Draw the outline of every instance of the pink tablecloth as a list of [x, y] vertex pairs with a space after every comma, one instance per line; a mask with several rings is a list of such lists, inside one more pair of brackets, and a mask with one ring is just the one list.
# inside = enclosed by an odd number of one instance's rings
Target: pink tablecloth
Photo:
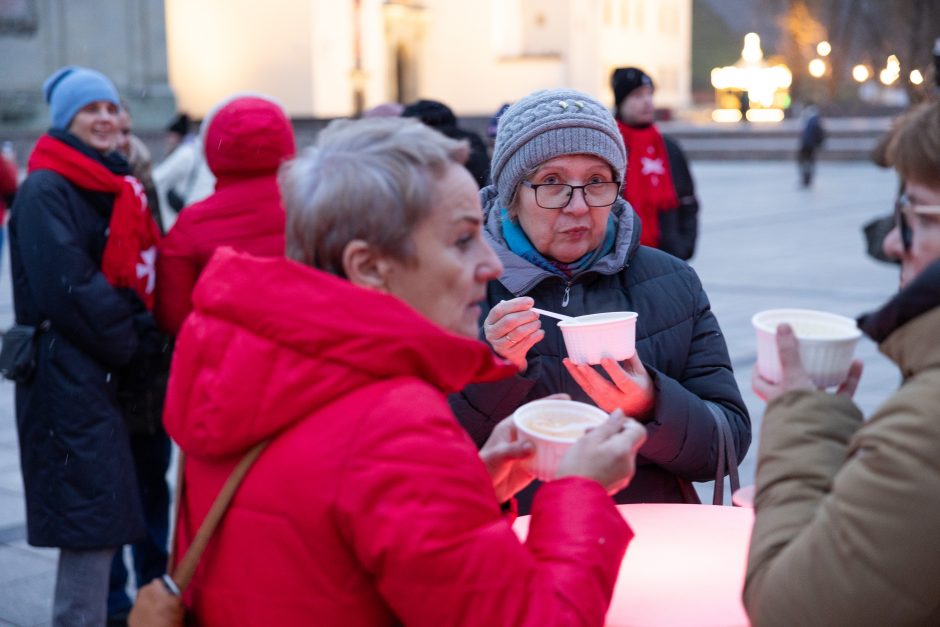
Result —
[[[635, 533], [621, 567], [607, 619], [607, 625], [649, 627], [734, 627], [749, 625], [741, 600], [747, 553], [754, 513], [750, 508], [671, 504], [634, 504], [617, 506]], [[528, 534], [529, 516], [518, 518], [513, 528], [522, 539]]]

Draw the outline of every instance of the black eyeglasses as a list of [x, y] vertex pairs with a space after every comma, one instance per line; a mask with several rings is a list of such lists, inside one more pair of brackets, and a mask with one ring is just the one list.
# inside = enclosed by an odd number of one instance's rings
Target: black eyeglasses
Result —
[[582, 190], [584, 201], [590, 207], [603, 207], [613, 204], [619, 195], [620, 189], [620, 183], [615, 181], [609, 182], [597, 182], [579, 186], [552, 183], [544, 184], [533, 184], [527, 180], [523, 180], [521, 184], [535, 191], [536, 204], [540, 207], [548, 209], [562, 209], [568, 206], [576, 190]]
[[906, 194], [902, 194], [895, 203], [895, 222], [899, 230], [902, 244], [905, 251], [910, 251], [913, 241], [913, 232], [909, 223], [907, 214], [911, 213], [925, 215], [940, 215], [940, 205], [925, 205], [914, 203]]

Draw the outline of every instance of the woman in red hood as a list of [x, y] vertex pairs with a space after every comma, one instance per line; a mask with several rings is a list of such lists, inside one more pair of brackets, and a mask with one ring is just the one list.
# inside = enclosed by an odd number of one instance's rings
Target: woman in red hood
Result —
[[202, 137], [207, 163], [216, 178], [216, 192], [207, 198], [186, 208], [160, 246], [157, 264], [157, 300], [155, 312], [159, 325], [169, 333], [176, 336], [183, 321], [192, 308], [192, 291], [200, 274], [217, 247], [225, 245], [258, 256], [283, 256], [285, 219], [277, 182], [278, 167], [295, 154], [295, 141], [292, 127], [281, 106], [265, 96], [240, 94], [221, 101], [207, 116]]
[[475, 337], [487, 282], [500, 274], [503, 267], [482, 236], [482, 213], [475, 181], [462, 166], [469, 148], [411, 119], [336, 121], [320, 134], [317, 146], [292, 163], [282, 176], [287, 212], [287, 258], [261, 259], [222, 248], [209, 263], [194, 293], [194, 308], [178, 338], [165, 415], [167, 430], [187, 454], [176, 549], [182, 556], [236, 461], [258, 443], [271, 442], [249, 471], [210, 542], [184, 598], [203, 625], [601, 625], [623, 555], [632, 534], [608, 494], [629, 482], [645, 431], [637, 422], [616, 415], [576, 443], [561, 462], [556, 480], [545, 485], [535, 498], [528, 540], [521, 544], [500, 507], [533, 478], [516, 463], [531, 454], [508, 422], [501, 423], [479, 453], [450, 410], [445, 396], [472, 381], [490, 381], [516, 372]]

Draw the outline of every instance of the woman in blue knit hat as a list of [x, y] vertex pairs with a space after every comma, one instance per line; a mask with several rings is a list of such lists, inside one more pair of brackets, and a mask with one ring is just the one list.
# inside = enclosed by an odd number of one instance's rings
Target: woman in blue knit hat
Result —
[[116, 396], [122, 371], [134, 358], [162, 347], [150, 310], [153, 302], [153, 265], [159, 233], [147, 208], [143, 187], [131, 175], [128, 163], [115, 152], [118, 135], [119, 96], [111, 80], [95, 70], [71, 66], [56, 71], [42, 87], [51, 112], [51, 129], [38, 140], [28, 162], [28, 175], [15, 199], [10, 225], [14, 307], [17, 324], [35, 328], [35, 367], [16, 378], [16, 413], [26, 500], [28, 541], [33, 546], [60, 548], [53, 614], [54, 625], [104, 625], [108, 577], [115, 548], [142, 538], [144, 525], [127, 432]]
[[[492, 185], [481, 190], [487, 237], [506, 268], [499, 279], [489, 283], [487, 305], [481, 319], [481, 335], [496, 353], [519, 366], [517, 376], [495, 383], [472, 385], [450, 398], [453, 410], [479, 446], [483, 444], [496, 424], [522, 404], [555, 393], [567, 393], [575, 400], [592, 403], [608, 412], [618, 409], [644, 423], [650, 436], [638, 454], [638, 470], [632, 483], [615, 497], [618, 502], [680, 502], [697, 500], [689, 482], [713, 480], [719, 467], [719, 422], [727, 422], [737, 459], [743, 458], [752, 439], [749, 415], [736, 384], [724, 338], [695, 271], [684, 262], [658, 250], [640, 245], [640, 225], [636, 213], [621, 196], [627, 157], [621, 134], [611, 113], [596, 99], [571, 89], [538, 90], [509, 107], [499, 121], [491, 168]], [[607, 357], [599, 368], [576, 364], [568, 359], [563, 337], [554, 320], [540, 319], [533, 306], [572, 316], [618, 311], [638, 311], [635, 356], [620, 363]]]

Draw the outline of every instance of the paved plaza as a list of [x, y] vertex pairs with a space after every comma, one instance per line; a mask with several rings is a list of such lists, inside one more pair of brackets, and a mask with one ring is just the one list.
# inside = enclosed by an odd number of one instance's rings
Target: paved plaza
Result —
[[[698, 161], [692, 164], [702, 206], [699, 246], [693, 264], [699, 273], [726, 336], [736, 374], [754, 422], [754, 442], [741, 467], [742, 485], [753, 483], [763, 403], [751, 392], [750, 378], [755, 359], [755, 341], [749, 318], [758, 310], [780, 307], [802, 307], [828, 310], [853, 317], [880, 305], [897, 287], [897, 268], [867, 258], [860, 227], [866, 220], [889, 211], [897, 185], [894, 174], [863, 162], [821, 162], [813, 189], [798, 188], [796, 166], [789, 162]], [[13, 384], [0, 381], [0, 625], [48, 625], [57, 552], [30, 548], [25, 544], [25, 517], [13, 409]], [[899, 385], [898, 371], [864, 338], [856, 354], [867, 365], [856, 398], [867, 415]], [[8, 259], [4, 259], [0, 284], [0, 327], [6, 328], [12, 321]], [[703, 485], [703, 495], [711, 489]]]

